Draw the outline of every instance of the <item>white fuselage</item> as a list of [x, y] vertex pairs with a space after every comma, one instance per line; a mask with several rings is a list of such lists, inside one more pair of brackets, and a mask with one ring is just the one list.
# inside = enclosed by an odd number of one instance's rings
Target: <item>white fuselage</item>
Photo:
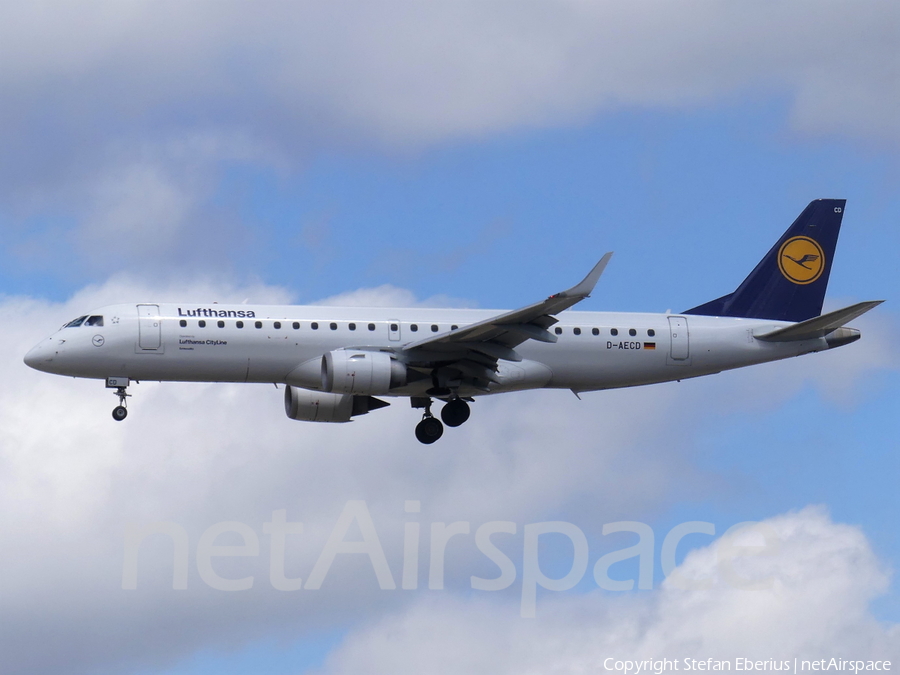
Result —
[[[131, 380], [283, 383], [314, 388], [307, 369], [305, 379], [297, 376], [298, 365], [313, 362], [332, 350], [361, 348], [400, 351], [405, 344], [497, 315], [498, 311], [462, 309], [401, 309], [298, 306], [201, 305], [147, 303], [106, 306], [93, 312], [104, 324], [63, 328], [36, 346], [25, 358], [29, 366], [52, 373], [89, 378], [123, 377]], [[491, 385], [489, 391], [463, 392], [471, 395], [537, 388], [565, 388], [579, 392], [678, 380], [827, 349], [832, 346], [823, 338], [790, 342], [764, 342], [753, 337], [790, 324], [769, 320], [635, 313], [568, 311], [559, 314], [559, 323], [548, 330], [557, 336], [557, 343], [527, 341], [515, 348], [523, 361], [499, 361], [499, 382]], [[432, 386], [422, 379], [390, 391], [387, 395], [416, 397]]]

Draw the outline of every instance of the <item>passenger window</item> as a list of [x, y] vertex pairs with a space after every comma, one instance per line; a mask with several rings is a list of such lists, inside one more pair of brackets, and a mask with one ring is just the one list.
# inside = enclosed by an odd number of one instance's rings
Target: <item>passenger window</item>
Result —
[[563, 332], [561, 327], [557, 327], [555, 328], [555, 332], [557, 335], [561, 335], [562, 333]]
[[84, 326], [88, 326], [101, 327], [104, 325], [103, 316], [91, 316], [84, 322]]
[[648, 329], [647, 333], [649, 337], [654, 337], [655, 335], [656, 334], [654, 329]]
[[597, 336], [598, 336], [600, 332], [599, 330], [600, 329], [595, 327], [595, 328], [592, 329], [592, 335]]
[[241, 329], [244, 327], [244, 323], [241, 321], [237, 321], [236, 323], [236, 327], [239, 329]]
[[275, 329], [281, 329], [281, 323], [276, 321], [273, 325]]
[[451, 326], [451, 330], [456, 330], [458, 329], [458, 325], [454, 325], [456, 324], [452, 325]]
[[333, 330], [337, 330], [337, 324], [333, 322], [331, 323], [330, 324], [330, 329]]
[[205, 320], [199, 320], [198, 323], [199, 327], [202, 328], [206, 327], [206, 323]]
[[368, 329], [369, 331], [373, 331], [377, 328], [376, 327], [374, 323], [369, 323], [368, 325]]
[[314, 330], [318, 330], [319, 326], [320, 325], [316, 322], [312, 322], [311, 325], [311, 329]]
[[225, 322], [221, 320], [220, 319], [217, 323], [217, 326], [220, 328], [224, 328], [225, 326]]
[[187, 324], [186, 320], [183, 319], [179, 321], [179, 323], [180, 327], [184, 328], [188, 325]]
[[398, 329], [398, 324], [393, 323], [391, 324], [390, 325], [390, 330], [393, 331], [397, 331]]
[[88, 316], [82, 316], [65, 325], [66, 328], [71, 327], [80, 327], [87, 317]]
[[438, 326], [433, 324], [431, 327], [432, 332], [438, 332], [439, 329]]
[[349, 330], [354, 331], [356, 330], [356, 324], [354, 323], [350, 323], [348, 326]]
[[580, 335], [581, 333], [581, 329], [578, 327], [577, 327], [573, 329], [573, 333], [576, 335]]
[[613, 336], [617, 336], [618, 334], [618, 329], [614, 328], [613, 327], [610, 331], [610, 334]]
[[294, 330], [298, 330], [300, 327], [300, 323], [298, 322], [294, 322], [292, 323], [292, 327]]
[[634, 336], [636, 336], [637, 332], [635, 329], [629, 329], [629, 335], [633, 337]]
[[255, 328], [260, 329], [264, 326], [263, 325], [261, 321], [256, 321], [255, 324]]
[[410, 330], [413, 332], [417, 332], [418, 328], [417, 324], [411, 324], [410, 326]]

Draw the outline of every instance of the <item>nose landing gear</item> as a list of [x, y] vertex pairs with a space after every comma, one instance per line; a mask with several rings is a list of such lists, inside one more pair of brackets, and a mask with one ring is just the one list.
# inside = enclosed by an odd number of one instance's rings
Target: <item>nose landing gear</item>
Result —
[[128, 412], [126, 407], [127, 399], [131, 395], [127, 393], [126, 389], [129, 383], [129, 378], [114, 377], [106, 379], [106, 387], [115, 389], [115, 394], [119, 400], [119, 405], [113, 409], [112, 414], [113, 419], [117, 421], [123, 421], [127, 416]]

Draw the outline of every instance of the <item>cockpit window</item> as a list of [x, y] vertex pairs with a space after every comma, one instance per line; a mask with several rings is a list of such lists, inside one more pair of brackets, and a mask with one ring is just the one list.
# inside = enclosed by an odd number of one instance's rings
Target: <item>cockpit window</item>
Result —
[[103, 316], [94, 315], [87, 318], [83, 325], [86, 326], [102, 327], [104, 324]]
[[85, 316], [81, 316], [65, 325], [64, 328], [75, 327], [81, 326], [84, 321], [89, 317]]

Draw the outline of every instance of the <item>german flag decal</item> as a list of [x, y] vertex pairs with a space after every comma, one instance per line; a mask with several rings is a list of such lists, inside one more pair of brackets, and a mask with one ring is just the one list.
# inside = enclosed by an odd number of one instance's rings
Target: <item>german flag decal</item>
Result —
[[655, 350], [656, 346], [656, 342], [644, 342], [642, 347], [646, 350]]

